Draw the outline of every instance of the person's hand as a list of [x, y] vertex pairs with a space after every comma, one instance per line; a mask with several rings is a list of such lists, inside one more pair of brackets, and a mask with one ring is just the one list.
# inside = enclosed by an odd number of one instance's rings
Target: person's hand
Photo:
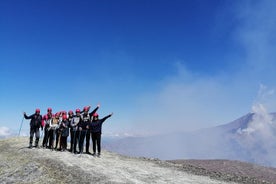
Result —
[[98, 104], [97, 106], [99, 109], [100, 105], [100, 104]]
[[113, 115], [113, 111], [110, 115], [111, 117]]
[[79, 127], [79, 131], [82, 131], [82, 129], [83, 128]]
[[23, 115], [26, 115], [26, 112], [23, 112]]

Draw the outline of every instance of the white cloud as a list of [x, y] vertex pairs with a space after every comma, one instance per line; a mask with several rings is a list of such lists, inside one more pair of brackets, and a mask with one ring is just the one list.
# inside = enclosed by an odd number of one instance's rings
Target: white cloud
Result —
[[0, 137], [6, 137], [11, 135], [10, 129], [6, 127], [0, 127]]
[[[275, 77], [275, 73], [276, 67], [275, 62], [276, 56], [275, 52], [276, 42], [276, 37], [274, 33], [276, 30], [276, 14], [274, 10], [276, 6], [276, 2], [268, 1], [246, 1], [237, 4], [235, 13], [231, 15], [236, 22], [231, 34], [235, 38], [236, 44], [241, 46], [243, 52], [240, 57], [241, 62], [235, 71], [230, 72], [226, 70], [225, 73], [218, 73], [212, 76], [205, 76], [188, 70], [185, 66], [184, 62], [177, 62], [177, 68], [178, 72], [174, 75], [161, 81], [159, 88], [152, 92], [146, 94], [142, 94], [138, 99], [137, 105], [138, 109], [132, 121], [135, 122], [137, 129], [142, 128], [153, 132], [158, 131], [168, 131], [197, 129], [214, 125], [227, 123], [249, 112], [251, 105], [256, 97], [262, 99], [261, 103], [265, 105], [268, 110], [275, 111], [276, 107], [275, 103], [276, 97], [273, 90], [268, 91], [264, 96], [257, 95], [259, 84], [267, 85], [271, 88], [276, 88]], [[259, 89], [264, 91], [265, 85]], [[226, 58], [229, 60], [237, 58]], [[258, 103], [261, 100], [257, 99]]]

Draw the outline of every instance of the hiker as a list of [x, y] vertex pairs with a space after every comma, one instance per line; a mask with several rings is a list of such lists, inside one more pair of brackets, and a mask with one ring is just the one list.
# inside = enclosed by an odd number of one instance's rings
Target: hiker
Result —
[[[83, 114], [81, 116], [81, 120], [79, 124], [78, 123], [79, 135], [79, 153], [83, 153], [83, 148], [84, 140], [86, 137], [86, 153], [88, 154], [90, 153], [89, 150], [90, 135], [89, 128], [90, 119], [91, 115], [88, 112], [90, 108], [90, 106], [85, 106], [83, 110]], [[99, 107], [98, 106], [91, 112], [94, 113], [97, 111]]]
[[58, 129], [59, 123], [59, 113], [56, 113], [50, 122], [49, 127], [49, 139], [50, 137], [49, 143], [49, 147], [50, 149], [54, 149], [54, 142], [56, 138], [56, 130]]
[[76, 113], [75, 117], [74, 115], [71, 121], [70, 122], [70, 139], [71, 137], [70, 146], [70, 152], [72, 152], [76, 154], [77, 153], [76, 149], [76, 145], [77, 145], [79, 140], [79, 136], [78, 125], [81, 119], [80, 111], [81, 113], [80, 109], [76, 109], [75, 113]]
[[102, 125], [106, 119], [107, 119], [113, 115], [113, 113], [110, 114], [101, 119], [99, 119], [99, 115], [95, 112], [92, 116], [92, 120], [89, 127], [92, 135], [93, 150], [93, 154], [91, 155], [96, 155], [96, 147], [97, 145], [98, 156], [100, 156], [101, 152], [101, 139], [102, 129]]
[[47, 110], [47, 114], [43, 116], [42, 121], [43, 122], [45, 123], [42, 123], [44, 127], [44, 136], [43, 140], [42, 147], [45, 147], [43, 148], [47, 147], [48, 142], [49, 138], [49, 125], [52, 118], [52, 108], [48, 108]]
[[55, 137], [56, 135], [56, 139], [55, 142], [56, 140], [55, 145], [55, 150], [60, 150], [60, 144], [61, 134], [61, 130], [59, 126], [60, 126], [60, 122], [62, 121], [62, 112], [58, 112], [57, 114], [58, 120], [58, 127], [56, 127], [55, 135], [56, 133]]
[[[88, 113], [90, 109], [90, 106], [86, 106], [83, 111], [84, 112], [83, 117], [88, 114], [88, 122], [89, 120], [88, 124], [89, 126], [91, 119], [92, 121], [92, 115], [99, 109], [100, 105], [98, 104], [96, 108], [90, 113], [89, 114]], [[91, 154], [89, 151], [90, 141], [90, 137], [91, 131], [90, 133], [89, 127], [86, 132], [86, 152], [87, 154]], [[84, 117], [83, 119], [85, 119]]]
[[67, 119], [67, 115], [65, 114], [63, 114], [62, 118], [62, 122], [61, 122], [59, 127], [60, 127], [61, 134], [60, 137], [61, 135], [60, 144], [60, 149], [61, 151], [65, 151], [67, 148], [67, 138], [69, 135], [69, 123]]
[[72, 142], [73, 142], [71, 133], [72, 129], [71, 125], [72, 119], [73, 121], [74, 114], [72, 110], [69, 110], [68, 113], [68, 118], [67, 119], [69, 124], [69, 128], [70, 140], [70, 147], [69, 152], [73, 152], [72, 151], [71, 147], [72, 149]]
[[35, 141], [35, 147], [38, 147], [39, 137], [40, 139], [40, 133], [39, 129], [40, 127], [42, 131], [43, 130], [42, 121], [42, 116], [40, 114], [40, 109], [36, 109], [34, 114], [33, 114], [29, 116], [26, 115], [26, 112], [22, 113], [24, 114], [24, 118], [27, 119], [31, 119], [30, 124], [30, 135], [29, 148], [32, 148], [33, 139], [34, 133], [36, 138]]

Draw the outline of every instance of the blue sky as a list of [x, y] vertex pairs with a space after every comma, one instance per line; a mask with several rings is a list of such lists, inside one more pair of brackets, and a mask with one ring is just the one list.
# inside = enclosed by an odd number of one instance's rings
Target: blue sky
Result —
[[[89, 105], [95, 107], [99, 102], [101, 106], [99, 112], [100, 116], [115, 112], [113, 116], [104, 127], [105, 134], [127, 133], [132, 134], [146, 134], [176, 131], [187, 131], [227, 123], [249, 112], [254, 103], [263, 103], [271, 111], [276, 111], [274, 90], [276, 86], [275, 77], [276, 64], [275, 45], [276, 15], [274, 11], [276, 5], [275, 1], [232, 1], [212, 0], [208, 1], [198, 0], [159, 0], [77, 1], [27, 1], [13, 0], [0, 2], [0, 86], [1, 115], [0, 127], [7, 127], [12, 132], [18, 132], [24, 110], [31, 115], [38, 106], [45, 115], [47, 107], [52, 107], [54, 112], [62, 110], [73, 110]], [[23, 130], [28, 132], [28, 122], [26, 119], [23, 123]]]

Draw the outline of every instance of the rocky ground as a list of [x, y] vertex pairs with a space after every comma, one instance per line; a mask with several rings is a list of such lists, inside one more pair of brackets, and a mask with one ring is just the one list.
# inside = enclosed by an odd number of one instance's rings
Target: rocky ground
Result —
[[[79, 155], [75, 155], [68, 152], [64, 152], [52, 151], [48, 149], [30, 149], [26, 147], [28, 144], [28, 138], [15, 138], [0, 140], [0, 183], [159, 183], [192, 183], [205, 184], [234, 183], [235, 179], [229, 179], [228, 175], [223, 172], [218, 172], [212, 169], [208, 170], [201, 165], [199, 165], [177, 161], [169, 162], [156, 159], [142, 158], [136, 158], [124, 156], [115, 153], [104, 151], [100, 158], [85, 154]], [[259, 183], [263, 183], [254, 178], [252, 180], [249, 175], [248, 178], [244, 178], [238, 182], [248, 183], [252, 182]], [[268, 183], [274, 183], [270, 179], [261, 178]], [[275, 170], [267, 168], [270, 173], [275, 175]], [[252, 171], [258, 173], [260, 170]]]
[[208, 176], [219, 180], [228, 181], [233, 181], [238, 183], [242, 183], [246, 184], [250, 183], [265, 183], [269, 184], [276, 183], [276, 168], [266, 167], [254, 164], [237, 161], [223, 160], [173, 160], [168, 162], [174, 163], [176, 167], [178, 166], [180, 170], [186, 171], [186, 172], [195, 174], [203, 176]]

